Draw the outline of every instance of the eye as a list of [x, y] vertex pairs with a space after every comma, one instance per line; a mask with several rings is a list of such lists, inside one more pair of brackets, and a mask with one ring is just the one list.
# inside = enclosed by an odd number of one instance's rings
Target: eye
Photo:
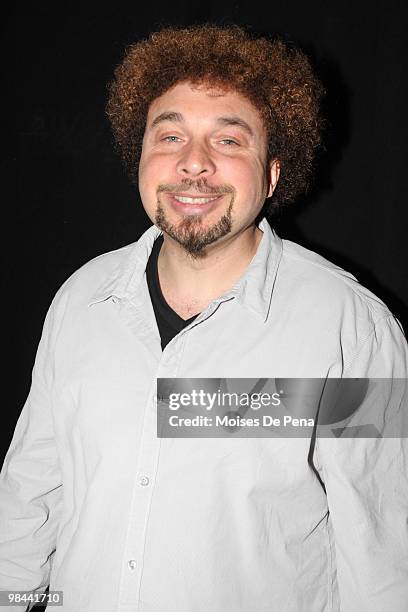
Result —
[[237, 142], [231, 139], [224, 139], [219, 142], [223, 143], [227, 143], [228, 147], [229, 146], [232, 144], [233, 145], [235, 145], [239, 146]]
[[162, 140], [169, 142], [176, 142], [180, 140], [178, 137], [174, 136], [170, 135], [172, 136], [167, 136]]

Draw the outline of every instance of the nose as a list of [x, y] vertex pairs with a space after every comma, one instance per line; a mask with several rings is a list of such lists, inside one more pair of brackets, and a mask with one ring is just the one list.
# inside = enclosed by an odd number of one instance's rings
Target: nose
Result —
[[192, 142], [183, 151], [181, 156], [177, 163], [177, 172], [184, 177], [203, 177], [213, 175], [216, 169], [215, 165], [204, 143]]

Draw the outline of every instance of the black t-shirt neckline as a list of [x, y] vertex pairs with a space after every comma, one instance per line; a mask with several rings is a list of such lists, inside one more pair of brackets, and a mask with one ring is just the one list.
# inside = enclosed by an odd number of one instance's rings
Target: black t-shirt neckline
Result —
[[152, 303], [162, 342], [163, 349], [171, 340], [175, 336], [184, 328], [192, 322], [198, 315], [196, 315], [186, 320], [179, 316], [167, 303], [162, 293], [159, 280], [158, 269], [158, 258], [164, 239], [161, 233], [155, 241], [147, 264], [146, 271], [147, 282]]

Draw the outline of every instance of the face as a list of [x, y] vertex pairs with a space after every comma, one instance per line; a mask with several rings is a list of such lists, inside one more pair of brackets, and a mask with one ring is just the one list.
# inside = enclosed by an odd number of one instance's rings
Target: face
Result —
[[216, 245], [239, 236], [253, 224], [267, 197], [271, 196], [278, 180], [279, 168], [277, 160], [266, 165], [267, 135], [259, 112], [248, 99], [236, 92], [211, 89], [206, 85], [196, 86], [186, 82], [175, 85], [152, 103], [148, 113], [139, 168], [139, 188], [143, 204], [148, 215], [153, 222], [195, 258], [203, 257]]

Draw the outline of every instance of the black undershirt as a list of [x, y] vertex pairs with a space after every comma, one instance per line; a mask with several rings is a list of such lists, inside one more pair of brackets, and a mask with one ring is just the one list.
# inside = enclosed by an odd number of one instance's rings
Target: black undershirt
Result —
[[167, 303], [165, 300], [160, 287], [158, 271], [158, 258], [161, 247], [163, 243], [163, 236], [162, 234], [155, 240], [146, 268], [146, 275], [148, 287], [161, 339], [162, 349], [185, 327], [193, 321], [198, 315], [193, 316], [187, 320], [182, 319]]

